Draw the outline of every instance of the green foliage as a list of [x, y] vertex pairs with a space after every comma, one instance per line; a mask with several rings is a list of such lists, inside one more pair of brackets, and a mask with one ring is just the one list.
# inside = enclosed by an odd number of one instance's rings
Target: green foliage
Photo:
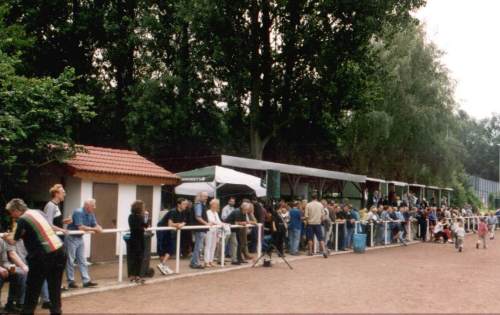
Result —
[[[94, 116], [91, 110], [92, 102], [91, 97], [72, 92], [74, 73], [70, 68], [56, 78], [29, 78], [17, 75], [15, 69], [16, 59], [0, 51], [0, 157], [0, 189], [2, 198], [8, 196], [26, 181], [28, 172], [39, 164], [54, 158], [52, 146], [63, 147], [65, 152], [72, 148], [73, 126], [81, 121], [87, 121]], [[62, 150], [56, 150], [59, 154]]]
[[6, 0], [0, 6], [0, 85], [1, 171], [18, 184], [28, 169], [48, 159], [47, 145], [57, 143], [82, 143], [118, 147], [131, 147], [161, 162], [169, 159], [209, 156], [222, 152], [351, 172], [434, 185], [454, 185], [459, 202], [477, 203], [462, 176], [466, 171], [493, 180], [498, 175], [498, 148], [494, 145], [500, 142], [500, 115], [479, 122], [458, 111], [453, 96], [453, 83], [440, 60], [441, 52], [425, 40], [424, 31], [410, 13], [425, 4], [425, 0], [249, 0], [159, 0], [79, 1], [51, 0], [37, 2]]

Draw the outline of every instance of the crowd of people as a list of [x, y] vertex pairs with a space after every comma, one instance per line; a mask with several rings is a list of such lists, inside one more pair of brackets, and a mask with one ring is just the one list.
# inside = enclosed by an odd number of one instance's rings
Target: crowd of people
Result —
[[[454, 243], [458, 251], [462, 251], [466, 232], [477, 232], [477, 248], [487, 248], [487, 239], [493, 239], [495, 230], [499, 223], [500, 210], [478, 217], [468, 205], [461, 209], [449, 207], [445, 198], [439, 208], [409, 193], [400, 198], [394, 193], [382, 198], [377, 191], [368, 200], [368, 208], [359, 210], [346, 200], [339, 202], [333, 199], [319, 199], [317, 194], [313, 193], [310, 200], [283, 201], [264, 203], [255, 198], [240, 200], [238, 205], [236, 197], [230, 197], [221, 210], [221, 200], [214, 198], [210, 200], [207, 192], [199, 192], [193, 202], [184, 198], [177, 199], [175, 207], [163, 213], [157, 223], [157, 253], [160, 260], [157, 267], [161, 274], [167, 275], [175, 273], [168, 265], [169, 259], [177, 254], [177, 230], [181, 230], [179, 243], [181, 256], [190, 259], [190, 267], [194, 269], [212, 268], [223, 263], [221, 257], [230, 258], [232, 266], [255, 262], [260, 232], [264, 254], [275, 250], [278, 255], [312, 255], [319, 254], [327, 259], [331, 250], [345, 251], [353, 248], [354, 235], [360, 233], [367, 234], [367, 246], [394, 244], [407, 245], [408, 241], [415, 240]], [[51, 199], [42, 210], [32, 210], [20, 199], [12, 199], [5, 208], [10, 216], [9, 225], [0, 238], [0, 287], [8, 281], [9, 289], [5, 312], [32, 314], [39, 302], [54, 315], [61, 312], [61, 291], [78, 288], [75, 278], [75, 265], [79, 268], [83, 287], [89, 288], [97, 286], [91, 279], [85, 254], [84, 233], [100, 233], [104, 230], [98, 223], [95, 213], [96, 199], [85, 200], [82, 207], [73, 211], [71, 216], [64, 218], [59, 206], [64, 200], [66, 193], [62, 185], [56, 184], [50, 190]], [[143, 265], [146, 247], [145, 233], [152, 223], [144, 201], [137, 200], [131, 206], [128, 222], [130, 230], [127, 250], [130, 282], [144, 283]], [[65, 271], [68, 288], [62, 287], [62, 278]], [[183, 229], [187, 226], [198, 226], [194, 229]]]

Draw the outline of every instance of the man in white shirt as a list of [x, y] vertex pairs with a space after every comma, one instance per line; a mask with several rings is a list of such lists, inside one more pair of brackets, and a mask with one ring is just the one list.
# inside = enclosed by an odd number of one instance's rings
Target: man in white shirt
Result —
[[228, 203], [223, 209], [221, 214], [221, 218], [224, 222], [230, 214], [234, 211], [236, 210], [235, 205], [235, 199], [234, 197], [230, 197], [228, 201]]

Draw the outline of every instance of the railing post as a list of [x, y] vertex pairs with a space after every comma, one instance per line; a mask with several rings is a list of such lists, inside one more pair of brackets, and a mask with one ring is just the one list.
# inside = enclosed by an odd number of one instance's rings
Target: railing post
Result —
[[123, 241], [124, 243], [122, 232], [120, 231], [118, 231], [118, 238], [119, 242], [118, 245], [119, 259], [118, 278], [118, 282], [122, 282], [123, 280]]
[[370, 224], [371, 233], [370, 234], [370, 247], [372, 247], [375, 245], [373, 244], [374, 238], [374, 225], [372, 221]]
[[426, 228], [427, 230], [426, 237], [425, 241], [430, 240], [432, 240], [430, 233], [430, 223], [429, 219], [426, 219], [427, 226]]
[[408, 220], [407, 224], [408, 228], [407, 231], [408, 229], [408, 241], [410, 241], [410, 243], [413, 239], [412, 234], [412, 230], [411, 226], [412, 224], [411, 220]]
[[388, 222], [386, 221], [384, 221], [384, 245], [387, 245], [387, 232]]
[[175, 271], [178, 275], [180, 268], [180, 253], [181, 235], [181, 231], [182, 230], [178, 229], [176, 231], [176, 271]]
[[335, 251], [338, 251], [338, 234], [339, 236], [338, 227], [338, 222], [335, 222], [335, 228], [336, 226], [335, 231]]
[[221, 247], [221, 251], [220, 263], [221, 267], [224, 267], [225, 259], [225, 237], [226, 237], [225, 233], [225, 229], [223, 228], [222, 227], [222, 232]]
[[257, 257], [260, 257], [262, 254], [262, 223], [258, 223], [257, 226], [258, 231], [257, 232]]

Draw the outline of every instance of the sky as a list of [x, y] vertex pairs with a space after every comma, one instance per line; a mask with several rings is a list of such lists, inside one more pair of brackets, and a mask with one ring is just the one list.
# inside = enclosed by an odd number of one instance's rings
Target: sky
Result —
[[428, 0], [426, 7], [419, 10], [416, 15], [421, 21], [425, 23], [428, 39], [435, 43], [445, 54], [442, 58], [442, 62], [446, 65], [456, 83], [456, 99], [462, 108], [472, 116], [476, 118], [489, 118], [493, 112], [500, 113], [500, 0]]

